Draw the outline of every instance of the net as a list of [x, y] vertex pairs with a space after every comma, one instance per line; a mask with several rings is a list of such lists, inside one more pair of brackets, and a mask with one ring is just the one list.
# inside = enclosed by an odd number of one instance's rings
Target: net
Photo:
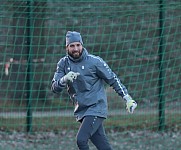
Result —
[[[109, 116], [105, 123], [106, 130], [111, 132], [120, 131], [158, 131], [180, 131], [181, 123], [181, 105], [180, 100], [181, 96], [180, 92], [181, 82], [181, 50], [181, 2], [178, 0], [163, 0], [158, 1], [146, 0], [121, 0], [94, 0], [90, 1], [74, 0], [76, 1], [68, 0], [64, 1], [58, 0], [16, 0], [12, 1], [2, 1], [0, 8], [0, 63], [1, 69], [0, 80], [0, 126], [2, 131], [15, 131], [37, 133], [51, 132], [54, 138], [55, 131], [60, 132], [65, 134], [69, 131], [77, 131], [79, 124], [74, 121], [73, 112], [73, 106], [67, 94], [66, 90], [59, 94], [53, 94], [51, 91], [51, 81], [56, 68], [56, 65], [60, 58], [66, 54], [65, 47], [65, 35], [68, 30], [81, 32], [83, 38], [84, 46], [91, 54], [98, 55], [106, 61], [114, 72], [118, 75], [133, 97], [138, 103], [138, 107], [134, 115], [129, 115], [125, 109], [125, 104], [121, 97], [118, 96], [113, 89], [106, 85], [106, 90], [108, 98]], [[44, 136], [40, 137], [39, 141], [43, 141]], [[69, 135], [74, 135], [74, 133], [69, 133]], [[128, 137], [125, 141], [129, 141]]]

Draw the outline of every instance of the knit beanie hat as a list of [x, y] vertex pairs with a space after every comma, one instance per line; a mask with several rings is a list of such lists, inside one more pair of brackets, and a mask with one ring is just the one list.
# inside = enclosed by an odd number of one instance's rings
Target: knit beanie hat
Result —
[[66, 35], [66, 46], [67, 46], [71, 43], [75, 42], [79, 42], [83, 45], [82, 37], [81, 36], [79, 32], [73, 31], [68, 31]]

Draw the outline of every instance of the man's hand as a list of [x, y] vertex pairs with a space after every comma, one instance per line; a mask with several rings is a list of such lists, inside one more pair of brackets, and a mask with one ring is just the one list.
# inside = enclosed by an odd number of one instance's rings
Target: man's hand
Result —
[[127, 109], [129, 113], [133, 113], [135, 108], [137, 107], [137, 103], [134, 101], [130, 95], [127, 95], [123, 97], [126, 101], [126, 109]]
[[62, 76], [61, 82], [63, 83], [67, 83], [70, 82], [68, 81], [73, 82], [73, 80], [77, 79], [77, 76], [81, 74], [77, 72], [73, 72], [71, 71], [68, 73], [63, 77]]
[[133, 100], [130, 100], [126, 102], [126, 109], [127, 109], [129, 113], [133, 113], [134, 109], [137, 107], [137, 103]]

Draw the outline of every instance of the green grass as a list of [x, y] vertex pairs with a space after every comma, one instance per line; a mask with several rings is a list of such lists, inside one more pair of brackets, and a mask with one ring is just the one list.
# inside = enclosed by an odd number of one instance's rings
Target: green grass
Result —
[[[136, 115], [132, 114], [134, 115], [120, 115], [110, 116], [106, 119], [104, 123], [106, 130], [115, 130], [122, 131], [130, 129], [128, 130], [158, 130], [158, 116], [154, 114], [146, 114]], [[44, 132], [53, 131], [60, 132], [67, 129], [76, 130], [78, 129], [80, 124], [76, 122], [74, 117], [34, 117], [32, 123], [32, 132]], [[18, 131], [22, 132], [26, 131], [26, 118], [0, 118], [0, 124], [1, 130], [10, 132], [15, 130]], [[180, 130], [181, 128], [181, 114], [167, 114], [166, 118], [165, 119], [166, 126], [165, 127], [166, 130]]]

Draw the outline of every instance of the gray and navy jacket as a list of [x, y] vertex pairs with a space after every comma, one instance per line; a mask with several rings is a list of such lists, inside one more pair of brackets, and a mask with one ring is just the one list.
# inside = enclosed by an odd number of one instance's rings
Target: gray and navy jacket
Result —
[[[83, 48], [83, 52], [80, 58], [78, 59], [74, 59], [70, 56], [68, 55], [60, 59], [60, 60], [57, 64], [57, 69], [54, 75], [52, 82], [52, 91], [56, 93], [60, 93], [63, 89], [67, 88], [69, 94], [71, 99], [75, 105], [74, 114], [77, 120], [78, 121], [79, 121], [84, 117], [89, 115], [103, 117], [103, 118], [107, 118], [108, 109], [107, 102], [107, 98], [104, 86], [104, 82], [105, 82], [111, 86], [119, 95], [123, 97], [128, 94], [126, 87], [123, 85], [116, 75], [110, 68], [106, 62], [101, 58], [97, 56], [89, 54], [85, 48]], [[77, 78], [77, 79], [72, 82], [74, 83], [69, 83], [66, 85], [61, 83], [60, 79], [70, 71], [77, 72], [81, 73], [80, 74]]]

